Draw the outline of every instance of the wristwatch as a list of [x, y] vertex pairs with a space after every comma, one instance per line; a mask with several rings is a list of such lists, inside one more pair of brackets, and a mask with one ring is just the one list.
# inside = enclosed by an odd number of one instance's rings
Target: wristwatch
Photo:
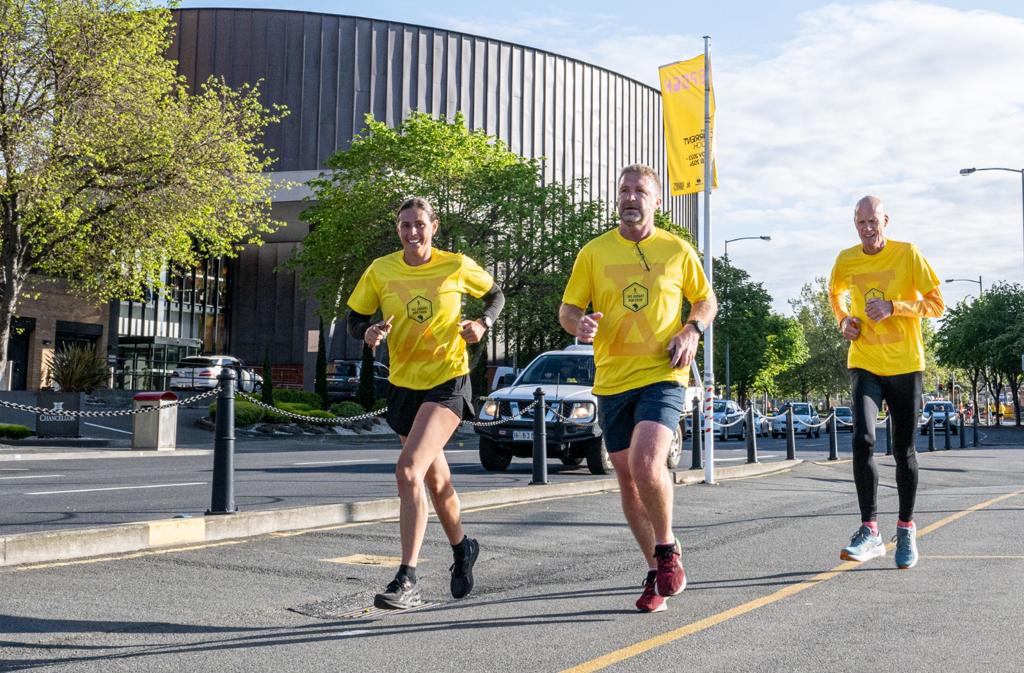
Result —
[[694, 326], [694, 327], [700, 336], [703, 336], [705, 331], [705, 326], [703, 322], [699, 320], [693, 319], [695, 320], [688, 320], [685, 324]]
[[490, 329], [494, 323], [493, 319], [486, 315], [484, 315], [478, 320], [486, 327], [484, 328]]

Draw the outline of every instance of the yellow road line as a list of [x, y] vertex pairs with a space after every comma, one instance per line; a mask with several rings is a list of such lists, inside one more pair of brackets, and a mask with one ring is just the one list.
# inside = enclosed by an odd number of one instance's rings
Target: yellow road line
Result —
[[922, 559], [935, 560], [1024, 560], [1024, 555], [938, 555], [921, 556]]
[[[860, 565], [860, 562], [848, 561], [798, 584], [791, 585], [764, 597], [756, 599], [646, 640], [628, 646], [565, 670], [560, 673], [590, 673], [603, 669], [651, 650], [668, 644], [726, 621], [779, 601], [820, 584]], [[969, 514], [998, 503], [1009, 498], [1021, 495], [1024, 491], [1019, 491], [994, 498], [942, 519], [918, 531], [918, 537], [926, 535]]]

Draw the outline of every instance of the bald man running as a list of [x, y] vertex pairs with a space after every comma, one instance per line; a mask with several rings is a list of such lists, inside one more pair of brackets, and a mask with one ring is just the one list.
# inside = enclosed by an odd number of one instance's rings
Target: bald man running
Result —
[[925, 365], [920, 319], [941, 317], [944, 307], [938, 277], [920, 252], [913, 244], [887, 239], [886, 230], [889, 220], [879, 197], [865, 196], [856, 203], [854, 223], [861, 243], [840, 252], [831, 275], [829, 290], [831, 305], [844, 337], [850, 342], [848, 362], [851, 378], [854, 411], [853, 466], [862, 524], [839, 556], [844, 560], [865, 561], [885, 554], [885, 546], [877, 526], [877, 497], [878, 471], [873, 457], [877, 411], [885, 400], [892, 418], [893, 446], [899, 502], [895, 558], [897, 568], [906, 569], [917, 564], [916, 528], [912, 520], [918, 481], [915, 435], [922, 394], [922, 376]]

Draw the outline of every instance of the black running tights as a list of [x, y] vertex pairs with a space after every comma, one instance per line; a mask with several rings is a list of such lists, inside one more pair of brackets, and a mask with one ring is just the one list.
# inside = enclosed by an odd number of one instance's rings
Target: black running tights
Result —
[[918, 481], [918, 465], [916, 456], [915, 439], [922, 394], [922, 371], [892, 376], [881, 376], [862, 369], [850, 369], [853, 397], [854, 430], [853, 435], [853, 469], [862, 521], [874, 521], [877, 517], [878, 472], [873, 456], [876, 439], [875, 429], [878, 410], [884, 400], [892, 417], [892, 447], [896, 465], [896, 480], [899, 499], [899, 518], [903, 521], [912, 521]]

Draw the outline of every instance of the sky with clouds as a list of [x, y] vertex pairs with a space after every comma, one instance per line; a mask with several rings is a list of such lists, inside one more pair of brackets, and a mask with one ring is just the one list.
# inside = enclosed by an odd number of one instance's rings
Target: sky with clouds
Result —
[[[868, 192], [882, 197], [890, 216], [889, 237], [916, 243], [942, 278], [983, 278], [985, 287], [998, 280], [1024, 283], [1024, 181], [1019, 173], [992, 171], [959, 176], [961, 167], [1024, 167], [1024, 2], [820, 2], [793, 0], [769, 3], [725, 0], [714, 3], [647, 2], [569, 1], [555, 4], [522, 0], [514, 5], [456, 1], [442, 3], [295, 0], [290, 3], [261, 0], [212, 2], [191, 0], [182, 6], [236, 6], [299, 9], [397, 20], [491, 36], [578, 58], [658, 86], [657, 66], [703, 53], [702, 35], [710, 34], [716, 96], [719, 188], [712, 197], [715, 254], [721, 254], [723, 239], [768, 234], [772, 242], [744, 241], [730, 244], [730, 258], [768, 288], [779, 311], [789, 312], [786, 300], [797, 295], [803, 284], [828, 273], [839, 249], [857, 243], [851, 217], [856, 200]], [[977, 292], [976, 282], [943, 285], [948, 304]]]

